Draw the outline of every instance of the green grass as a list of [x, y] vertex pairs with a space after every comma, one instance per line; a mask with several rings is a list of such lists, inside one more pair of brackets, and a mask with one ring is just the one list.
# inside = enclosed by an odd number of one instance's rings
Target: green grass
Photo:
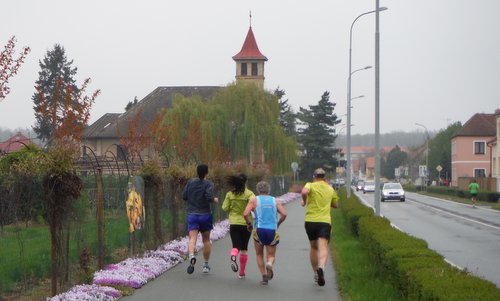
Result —
[[371, 263], [368, 253], [362, 246], [358, 239], [351, 232], [347, 226], [340, 209], [332, 210], [332, 236], [330, 244], [332, 256], [336, 271], [339, 289], [343, 297], [344, 301], [363, 301], [367, 300], [374, 301], [386, 301], [405, 300], [398, 292], [389, 281], [378, 275], [374, 267]]
[[[444, 194], [434, 193], [430, 192], [416, 191], [416, 193], [433, 197], [464, 204], [472, 205], [472, 203], [471, 199], [467, 198], [462, 198], [457, 196], [453, 196]], [[477, 200], [476, 205], [479, 206], [490, 207], [491, 209], [500, 210], [500, 203], [497, 202], [495, 203]]]
[[[4, 231], [0, 233], [0, 296], [10, 291], [27, 290], [41, 280], [50, 276], [51, 250], [49, 229], [47, 225], [25, 227], [23, 223], [18, 226], [10, 225], [4, 227]], [[106, 211], [105, 222], [105, 263], [119, 262], [129, 255], [129, 243], [128, 220], [124, 212], [116, 211], [112, 214]], [[97, 222], [94, 218], [80, 225], [80, 236], [77, 235], [77, 228], [75, 224], [71, 225], [70, 244], [70, 263], [76, 267], [79, 261], [79, 256], [84, 247], [89, 247], [93, 260], [92, 265], [96, 267], [97, 247]], [[171, 227], [172, 216], [170, 210], [161, 210], [161, 220], [164, 239], [169, 236], [168, 232]], [[136, 236], [136, 243], [140, 243], [145, 239], [141, 230]], [[19, 241], [16, 235], [20, 235], [24, 249], [24, 253], [21, 259]], [[185, 213], [181, 212], [178, 219], [181, 224], [186, 221]], [[18, 285], [24, 281], [29, 281], [29, 287], [22, 287]], [[153, 223], [151, 215], [148, 223]], [[140, 247], [135, 250], [141, 252]]]
[[[47, 226], [31, 226], [27, 228], [23, 226], [16, 227], [11, 225], [4, 228], [4, 232], [0, 236], [0, 295], [4, 292], [14, 289], [14, 285], [19, 282], [24, 280], [28, 280], [32, 283], [49, 276], [51, 259], [50, 254], [50, 234]], [[80, 250], [77, 250], [76, 227], [73, 225], [71, 236], [70, 249], [70, 262], [74, 264], [78, 262], [79, 255], [82, 248], [88, 246], [94, 256], [97, 252], [97, 223], [94, 221], [81, 225], [81, 231]], [[105, 223], [106, 231], [106, 250], [112, 250], [128, 246], [128, 222], [126, 218], [108, 218]], [[19, 240], [17, 237], [17, 231], [21, 237], [21, 240], [24, 246], [24, 253], [21, 259]], [[107, 256], [107, 261], [113, 260], [112, 256]]]

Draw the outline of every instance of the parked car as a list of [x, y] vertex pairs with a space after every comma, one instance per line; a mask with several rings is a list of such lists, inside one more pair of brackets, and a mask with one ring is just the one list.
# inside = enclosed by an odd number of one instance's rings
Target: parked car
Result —
[[400, 183], [385, 183], [382, 188], [381, 191], [381, 201], [383, 202], [386, 200], [398, 200], [402, 202], [406, 201], [405, 200], [405, 193], [403, 188]]
[[356, 184], [356, 191], [362, 190], [364, 185], [364, 181], [362, 180], [358, 180]]
[[375, 190], [375, 183], [372, 181], [365, 181], [362, 189], [363, 191], [363, 193], [370, 192], [374, 192]]

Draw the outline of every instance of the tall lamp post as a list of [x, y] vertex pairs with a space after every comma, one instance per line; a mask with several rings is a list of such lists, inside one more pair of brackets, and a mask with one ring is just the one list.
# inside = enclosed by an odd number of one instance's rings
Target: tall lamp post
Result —
[[426, 132], [426, 162], [425, 179], [425, 184], [424, 186], [426, 191], [427, 185], [429, 168], [428, 165], [429, 144], [429, 134], [427, 129], [425, 125], [419, 123], [415, 123], [415, 125], [419, 126], [424, 128]]
[[[351, 118], [352, 100], [363, 97], [365, 96], [363, 95], [353, 98], [351, 96], [351, 79], [353, 74], [359, 71], [366, 70], [372, 68], [372, 66], [367, 66], [350, 72], [348, 79], [348, 88], [347, 111], [347, 135], [346, 133], [347, 139], [347, 148], [346, 171], [347, 180], [346, 178], [347, 195], [348, 199], [351, 193], [350, 189], [352, 180], [351, 169]], [[351, 47], [350, 49], [350, 53], [349, 57], [350, 61], [349, 68], [351, 71]], [[351, 37], [352, 35], [352, 25], [351, 27]], [[352, 23], [354, 24], [356, 20]]]
[[[385, 10], [388, 8], [382, 7], [379, 8], [377, 3], [377, 9], [372, 11], [366, 12], [356, 17], [352, 23], [350, 28], [349, 51], [349, 71], [348, 82], [347, 105], [347, 124], [349, 125], [351, 124], [351, 78], [352, 74], [358, 71], [369, 69], [368, 66], [364, 68], [358, 70], [352, 71], [352, 33], [353, 27], [356, 21], [361, 17], [365, 15]], [[348, 126], [347, 129], [347, 167], [347, 197], [349, 198], [351, 194], [351, 180], [352, 182], [351, 175], [351, 133], [350, 126]]]
[[375, 23], [375, 181], [374, 202], [375, 212], [376, 216], [380, 216], [380, 148], [380, 82], [380, 44], [379, 21], [379, 12], [388, 8], [379, 7], [379, 0], [376, 0], [376, 6], [375, 10], [376, 14]]

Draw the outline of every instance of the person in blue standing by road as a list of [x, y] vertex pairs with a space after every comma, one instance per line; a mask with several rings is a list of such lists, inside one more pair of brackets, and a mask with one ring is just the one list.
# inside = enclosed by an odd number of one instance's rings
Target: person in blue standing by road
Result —
[[[252, 198], [245, 209], [243, 215], [248, 227], [252, 232], [256, 253], [256, 257], [259, 270], [262, 276], [261, 285], [267, 285], [269, 280], [274, 277], [273, 266], [276, 255], [276, 247], [279, 242], [279, 236], [277, 229], [286, 218], [287, 214], [281, 203], [275, 198], [269, 195], [270, 191], [270, 185], [264, 181], [260, 181], [257, 185], [258, 196]], [[250, 216], [253, 211], [255, 217], [253, 226], [250, 220]], [[266, 263], [264, 266], [264, 246], [266, 250]], [[278, 221], [278, 212], [280, 216]]]
[[203, 252], [204, 264], [201, 271], [206, 274], [210, 272], [209, 260], [211, 252], [211, 248], [210, 233], [213, 228], [213, 218], [210, 206], [211, 203], [218, 203], [218, 198], [214, 197], [214, 184], [210, 181], [204, 179], [208, 173], [208, 166], [204, 164], [197, 165], [197, 172], [198, 178], [193, 178], [189, 180], [182, 193], [182, 197], [187, 203], [188, 218], [187, 216], [189, 239], [188, 247], [189, 261], [189, 265], [187, 269], [188, 274], [194, 273], [194, 266], [196, 262], [195, 251], [196, 243], [199, 233], [201, 232], [203, 244]]

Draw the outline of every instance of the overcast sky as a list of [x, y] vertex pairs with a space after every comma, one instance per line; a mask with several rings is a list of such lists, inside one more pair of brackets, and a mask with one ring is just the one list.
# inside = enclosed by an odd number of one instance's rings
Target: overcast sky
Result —
[[[87, 76], [93, 79], [87, 94], [97, 89], [103, 90], [91, 112], [91, 123], [107, 112], [122, 112], [127, 103], [136, 97], [140, 100], [159, 86], [226, 85], [234, 81], [236, 66], [231, 57], [239, 52], [249, 27], [249, 11], [252, 10], [252, 27], [260, 50], [268, 59], [265, 68], [265, 88], [271, 91], [278, 87], [284, 90], [294, 110], [316, 104], [325, 90], [329, 91], [331, 100], [336, 103], [336, 114], [345, 121], [348, 71], [349, 30], [352, 22], [358, 15], [375, 9], [375, 0], [253, 1], [218, 0], [165, 1], [95, 0], [78, 1], [56, 0], [17, 0], [3, 2], [0, 20], [0, 47], [4, 46], [13, 34], [18, 40], [17, 54], [25, 44], [33, 49], [17, 76], [10, 80], [11, 92], [0, 105], [0, 126], [6, 128], [29, 127], [35, 124], [31, 98], [40, 69], [39, 62], [56, 43], [65, 47], [67, 58], [74, 61], [73, 66], [78, 67], [77, 83], [79, 87]], [[381, 0], [379, 5], [389, 7], [380, 16], [381, 61], [380, 133], [422, 130], [414, 123], [421, 123], [431, 131], [437, 131], [456, 121], [465, 122], [476, 112], [493, 113], [500, 105], [500, 0]], [[352, 101], [352, 134], [373, 133], [375, 121], [374, 106], [375, 74], [373, 68], [355, 73], [352, 78], [352, 97], [366, 96]], [[375, 14], [369, 14], [356, 21], [353, 32], [352, 71], [374, 63]]]

